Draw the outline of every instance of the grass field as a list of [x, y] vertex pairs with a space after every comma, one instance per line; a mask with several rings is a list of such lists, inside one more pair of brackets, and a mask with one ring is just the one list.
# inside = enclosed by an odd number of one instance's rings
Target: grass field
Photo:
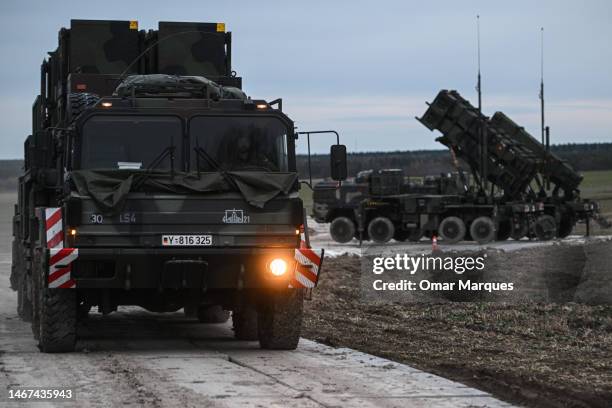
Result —
[[584, 179], [581, 185], [581, 195], [585, 198], [589, 198], [598, 201], [602, 209], [602, 214], [612, 217], [612, 170], [607, 170], [605, 171], [592, 171], [583, 173]]

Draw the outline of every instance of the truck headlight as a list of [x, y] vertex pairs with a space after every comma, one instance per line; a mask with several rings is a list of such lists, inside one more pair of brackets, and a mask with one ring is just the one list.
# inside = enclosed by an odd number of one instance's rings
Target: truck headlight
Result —
[[278, 277], [284, 275], [287, 271], [287, 262], [281, 258], [277, 258], [272, 260], [269, 264], [269, 269], [270, 271], [273, 275]]

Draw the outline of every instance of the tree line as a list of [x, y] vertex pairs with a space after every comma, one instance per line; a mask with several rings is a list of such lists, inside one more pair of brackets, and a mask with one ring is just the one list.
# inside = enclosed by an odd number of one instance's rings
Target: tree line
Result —
[[[395, 168], [403, 170], [405, 175], [418, 177], [454, 171], [454, 167], [449, 150], [418, 150], [414, 151], [368, 152], [348, 153], [348, 174], [353, 177], [358, 171], [370, 169]], [[612, 143], [572, 143], [551, 146], [551, 152], [567, 162], [575, 169], [580, 172], [598, 170], [612, 170]], [[329, 177], [329, 156], [325, 154], [311, 155], [312, 177], [317, 179]], [[308, 168], [308, 159], [306, 155], [298, 155], [297, 160], [298, 172], [301, 178], [307, 178], [309, 173]], [[469, 170], [467, 166], [463, 164], [462, 169]]]

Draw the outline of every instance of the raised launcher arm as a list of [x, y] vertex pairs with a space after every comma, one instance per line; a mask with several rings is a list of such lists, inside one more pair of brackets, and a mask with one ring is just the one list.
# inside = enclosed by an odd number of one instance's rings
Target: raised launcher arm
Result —
[[[483, 178], [482, 169], [486, 168], [485, 178], [503, 191], [507, 197], [521, 198], [529, 191], [531, 181], [537, 176], [538, 166], [538, 157], [523, 145], [514, 141], [511, 137], [502, 130], [491, 126], [487, 118], [466, 100], [456, 91], [441, 90], [422, 117], [417, 119], [430, 130], [439, 130], [443, 135], [436, 140], [450, 148], [471, 167], [473, 173]], [[482, 138], [482, 131], [485, 135], [487, 143], [486, 154], [481, 154], [480, 147]], [[482, 158], [487, 161], [483, 167]]]
[[546, 148], [522, 127], [515, 123], [502, 112], [496, 112], [490, 120], [490, 126], [505, 133], [531, 151], [538, 159], [538, 172], [544, 177], [548, 178], [556, 187], [553, 191], [558, 192], [558, 189], [562, 189], [567, 198], [573, 198], [578, 192], [578, 188], [583, 178], [580, 174], [575, 171], [572, 167], [557, 156], [546, 150]]

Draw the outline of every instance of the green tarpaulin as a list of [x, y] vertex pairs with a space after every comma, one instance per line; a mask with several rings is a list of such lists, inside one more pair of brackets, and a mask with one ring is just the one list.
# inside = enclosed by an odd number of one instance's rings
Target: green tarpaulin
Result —
[[155, 171], [146, 173], [129, 170], [79, 170], [71, 172], [72, 178], [79, 194], [91, 196], [101, 209], [109, 213], [120, 211], [130, 191], [142, 191], [165, 192], [180, 194], [190, 194], [232, 191], [239, 191], [248, 203], [256, 207], [263, 208], [267, 202], [280, 194], [287, 194], [297, 180], [297, 173], [262, 172], [244, 171], [202, 173], [199, 175], [195, 173], [175, 173], [173, 178], [168, 172]]

